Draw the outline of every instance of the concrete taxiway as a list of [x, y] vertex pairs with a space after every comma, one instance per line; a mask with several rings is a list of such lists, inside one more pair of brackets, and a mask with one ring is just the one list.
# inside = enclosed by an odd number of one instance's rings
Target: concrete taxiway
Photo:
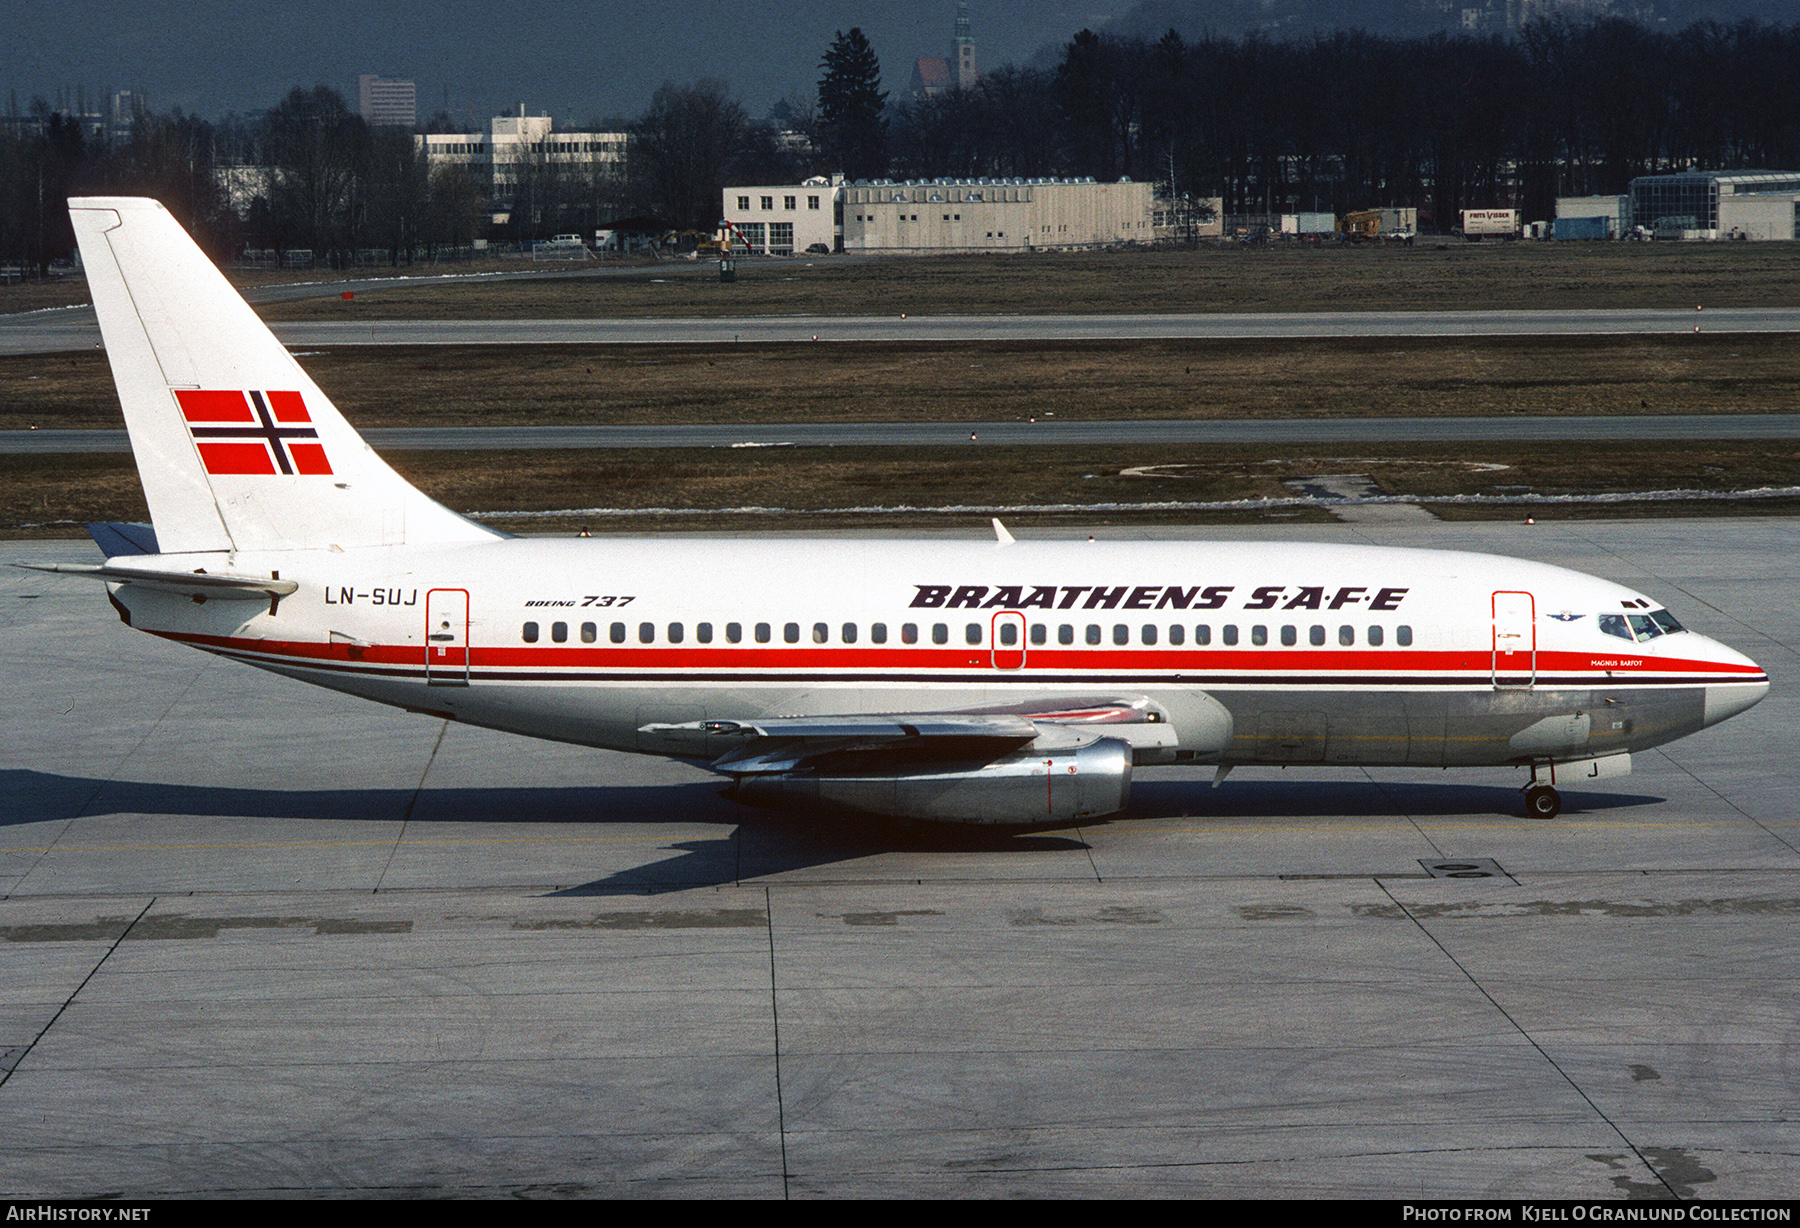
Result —
[[[387, 428], [369, 428], [360, 433], [376, 450], [495, 450], [604, 448], [841, 447], [967, 448], [972, 442], [993, 446], [1155, 446], [1202, 443], [1236, 443], [1304, 446], [1404, 442], [1451, 443], [1730, 439], [1792, 440], [1800, 436], [1800, 414], [1490, 416], [1410, 418], [1180, 419], [1132, 419], [953, 422], [835, 422]], [[125, 430], [12, 430], [0, 430], [0, 454], [124, 453], [131, 450]]]
[[[879, 831], [744, 811], [716, 796], [717, 780], [694, 767], [514, 739], [364, 704], [165, 644], [122, 627], [91, 582], [0, 569], [0, 817], [0, 1127], [8, 1141], [4, 1196], [426, 1194], [575, 1196], [1198, 1195], [1651, 1198], [1790, 1196], [1800, 1181], [1799, 972], [1791, 933], [1800, 909], [1800, 775], [1792, 749], [1800, 699], [1800, 520], [1739, 520], [1161, 530], [1141, 536], [1366, 541], [1515, 553], [1625, 580], [1766, 665], [1775, 683], [1766, 702], [1726, 724], [1637, 759], [1635, 775], [1567, 790], [1560, 820], [1524, 820], [1511, 772], [1241, 770], [1215, 791], [1201, 772], [1143, 771], [1124, 819], [1061, 832]], [[90, 558], [84, 543], [6, 543], [0, 556], [36, 560]]]
[[[660, 319], [410, 320], [275, 323], [270, 327], [289, 349], [322, 346], [620, 344], [674, 343], [716, 345], [756, 342], [1014, 342], [1171, 340], [1188, 339], [1274, 339], [1617, 335], [1800, 332], [1800, 307], [1714, 309], [1603, 309], [1470, 311], [1004, 315], [782, 315]], [[92, 350], [101, 340], [91, 307], [76, 307], [0, 317], [0, 355]]]

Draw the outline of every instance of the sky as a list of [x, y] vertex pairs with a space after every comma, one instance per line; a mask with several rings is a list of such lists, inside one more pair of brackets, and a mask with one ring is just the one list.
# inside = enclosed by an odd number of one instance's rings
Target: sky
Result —
[[[421, 120], [447, 106], [458, 122], [525, 107], [563, 122], [636, 116], [660, 84], [722, 78], [751, 113], [760, 116], [789, 93], [814, 94], [823, 53], [837, 31], [861, 26], [882, 62], [884, 89], [903, 92], [915, 57], [950, 53], [956, 0], [896, 0], [873, 6], [846, 0], [795, 0], [757, 7], [737, 0], [675, 0], [667, 5], [444, 0], [89, 0], [74, 10], [0, 0], [6, 35], [0, 57], [0, 89], [24, 105], [36, 94], [57, 102], [57, 91], [139, 89], [153, 111], [179, 109], [211, 119], [267, 109], [295, 85], [336, 87], [355, 108], [357, 78], [365, 73], [416, 81]], [[1082, 27], [1097, 27], [1129, 6], [1129, 0], [969, 0], [980, 67], [1025, 62], [1046, 45], [1061, 44]]]

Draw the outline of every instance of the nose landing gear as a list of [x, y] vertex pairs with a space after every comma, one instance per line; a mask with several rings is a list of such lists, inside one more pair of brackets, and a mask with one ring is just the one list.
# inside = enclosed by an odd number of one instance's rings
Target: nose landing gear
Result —
[[1554, 819], [1560, 814], [1562, 807], [1561, 795], [1553, 785], [1540, 782], [1538, 776], [1538, 766], [1534, 763], [1531, 767], [1531, 779], [1522, 789], [1527, 817], [1544, 820]]
[[1525, 807], [1528, 817], [1545, 820], [1556, 818], [1561, 813], [1562, 804], [1559, 792], [1552, 786], [1541, 784], [1535, 784], [1524, 788]]

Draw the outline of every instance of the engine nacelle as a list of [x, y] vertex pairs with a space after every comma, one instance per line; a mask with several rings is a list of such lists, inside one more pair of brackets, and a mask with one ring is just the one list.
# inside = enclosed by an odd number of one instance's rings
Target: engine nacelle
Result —
[[888, 817], [964, 823], [1009, 824], [1053, 824], [1106, 816], [1124, 810], [1129, 798], [1133, 754], [1130, 746], [1116, 738], [1097, 738], [1076, 746], [1026, 749], [992, 760], [896, 761], [892, 754], [848, 754], [830, 757], [803, 771], [739, 776], [728, 794], [737, 801], [770, 808], [828, 808]]

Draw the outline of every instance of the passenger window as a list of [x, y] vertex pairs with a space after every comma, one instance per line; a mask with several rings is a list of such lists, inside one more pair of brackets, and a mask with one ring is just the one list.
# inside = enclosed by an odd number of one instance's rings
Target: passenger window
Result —
[[1113, 643], [1117, 646], [1122, 646], [1128, 644], [1130, 639], [1128, 626], [1123, 624], [1116, 624], [1113, 629]]
[[1196, 645], [1211, 645], [1211, 632], [1210, 625], [1197, 625], [1194, 630], [1194, 637]]
[[856, 643], [858, 636], [857, 624], [852, 623], [844, 623], [841, 629], [841, 642], [847, 644], [852, 644]]
[[1085, 637], [1086, 643], [1091, 646], [1098, 646], [1102, 641], [1102, 634], [1100, 626], [1095, 624], [1089, 624], [1086, 628]]
[[1413, 629], [1407, 625], [1403, 625], [1396, 628], [1396, 642], [1398, 646], [1407, 647], [1413, 644]]
[[901, 638], [903, 644], [911, 645], [918, 643], [918, 629], [916, 624], [907, 623], [902, 625]]
[[800, 628], [798, 623], [791, 622], [784, 625], [784, 642], [791, 644], [798, 643], [800, 638]]
[[551, 631], [552, 642], [561, 643], [567, 642], [568, 637], [568, 623], [559, 621], [552, 624]]
[[983, 629], [980, 624], [972, 623], [966, 625], [965, 638], [967, 644], [973, 646], [982, 645], [984, 638]]
[[1033, 645], [1041, 646], [1047, 643], [1047, 626], [1043, 624], [1031, 624], [1030, 639]]
[[726, 624], [726, 638], [729, 643], [735, 644], [741, 642], [742, 636], [742, 629], [741, 624], [734, 622]]
[[933, 644], [944, 645], [948, 643], [949, 634], [947, 624], [933, 624], [931, 637]]
[[1058, 643], [1061, 645], [1072, 645], [1074, 642], [1074, 626], [1067, 624], [1061, 624], [1058, 629]]
[[668, 624], [667, 637], [669, 643], [676, 644], [683, 642], [684, 636], [684, 624], [677, 622]]
[[771, 625], [767, 623], [756, 623], [754, 629], [754, 638], [757, 643], [764, 644], [771, 642]]
[[1340, 646], [1353, 646], [1355, 642], [1355, 634], [1354, 627], [1349, 625], [1341, 625], [1338, 631], [1338, 641]]
[[829, 639], [829, 626], [823, 622], [813, 624], [812, 633], [812, 641], [816, 644], [827, 644]]
[[1175, 624], [1169, 630], [1169, 643], [1173, 646], [1179, 646], [1183, 644], [1185, 636], [1184, 627], [1179, 624]]
[[1367, 643], [1371, 646], [1377, 647], [1382, 646], [1384, 639], [1384, 629], [1379, 625], [1370, 625], [1366, 631]]
[[1254, 646], [1265, 646], [1268, 642], [1268, 633], [1266, 625], [1254, 625], [1251, 630], [1251, 641]]
[[1146, 624], [1141, 627], [1140, 639], [1143, 645], [1152, 646], [1158, 643], [1158, 630], [1156, 626], [1151, 624]]
[[713, 625], [707, 621], [696, 625], [696, 641], [703, 644], [711, 644], [713, 637]]
[[654, 642], [655, 631], [653, 623], [645, 622], [640, 624], [638, 631], [639, 642], [643, 644], [650, 644]]
[[525, 643], [534, 643], [538, 641], [539, 635], [539, 625], [535, 622], [525, 622], [522, 629], [522, 637]]
[[1236, 625], [1225, 625], [1222, 630], [1222, 642], [1228, 646], [1236, 646], [1239, 641], [1239, 632]]
[[627, 632], [626, 623], [616, 622], [609, 627], [609, 636], [612, 643], [621, 644], [626, 641]]
[[1321, 625], [1312, 625], [1309, 629], [1309, 644], [1314, 647], [1323, 646], [1326, 641], [1326, 628]]
[[1018, 642], [1017, 625], [1009, 621], [999, 625], [999, 641], [1001, 645], [1009, 647], [1015, 646]]
[[871, 642], [875, 644], [883, 644], [887, 643], [888, 633], [885, 623], [876, 623], [871, 625]]
[[594, 643], [597, 639], [597, 625], [591, 622], [584, 622], [579, 630], [582, 643]]
[[1280, 630], [1280, 641], [1283, 646], [1294, 646], [1297, 642], [1297, 629], [1292, 625], [1283, 625]]

